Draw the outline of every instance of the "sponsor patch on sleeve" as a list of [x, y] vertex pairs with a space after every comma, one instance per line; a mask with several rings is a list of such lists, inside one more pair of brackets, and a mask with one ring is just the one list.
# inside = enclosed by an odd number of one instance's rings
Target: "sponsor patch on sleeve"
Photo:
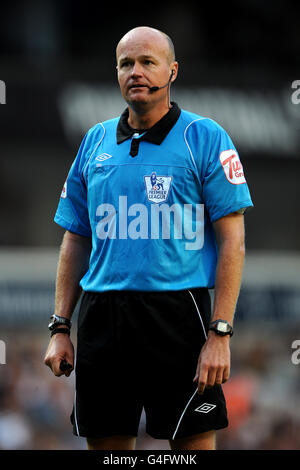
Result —
[[221, 152], [221, 153], [219, 158], [226, 177], [229, 182], [236, 185], [246, 183], [244, 175], [243, 167], [239, 158], [238, 154], [235, 150], [232, 149]]

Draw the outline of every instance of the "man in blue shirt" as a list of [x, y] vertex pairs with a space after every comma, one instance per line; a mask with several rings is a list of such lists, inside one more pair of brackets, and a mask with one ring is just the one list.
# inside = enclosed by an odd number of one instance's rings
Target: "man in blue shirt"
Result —
[[[147, 432], [154, 438], [169, 440], [171, 449], [215, 449], [215, 431], [228, 425], [225, 401], [221, 386], [229, 378], [230, 368], [229, 339], [233, 332], [232, 324], [240, 286], [245, 249], [243, 213], [252, 203], [239, 156], [228, 134], [213, 120], [180, 109], [176, 103], [170, 102], [170, 87], [179, 72], [172, 42], [164, 33], [149, 27], [138, 27], [128, 32], [117, 45], [117, 70], [121, 94], [129, 106], [120, 117], [97, 124], [86, 133], [66, 180], [54, 220], [66, 230], [61, 248], [57, 274], [55, 315], [50, 326], [51, 338], [45, 360], [56, 376], [70, 374], [74, 364], [73, 346], [69, 337], [72, 314], [82, 289], [84, 293], [79, 314], [76, 365], [76, 395], [71, 419], [75, 435], [87, 437], [88, 449], [133, 449], [143, 407], [147, 418]], [[215, 290], [213, 309], [211, 313], [209, 287]], [[61, 360], [70, 363], [70, 369], [61, 371]]]

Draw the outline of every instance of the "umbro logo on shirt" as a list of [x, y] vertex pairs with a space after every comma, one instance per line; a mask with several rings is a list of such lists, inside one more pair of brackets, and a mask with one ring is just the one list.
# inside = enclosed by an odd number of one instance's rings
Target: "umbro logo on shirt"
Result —
[[[102, 162], [108, 159], [112, 158], [112, 155], [110, 155], [106, 153], [102, 153], [102, 154], [96, 157], [95, 160], [98, 161]], [[96, 164], [96, 166], [101, 166], [101, 164]]]
[[202, 404], [193, 411], [195, 411], [203, 413], [208, 413], [214, 409], [217, 406], [212, 404], [206, 403], [204, 403]]

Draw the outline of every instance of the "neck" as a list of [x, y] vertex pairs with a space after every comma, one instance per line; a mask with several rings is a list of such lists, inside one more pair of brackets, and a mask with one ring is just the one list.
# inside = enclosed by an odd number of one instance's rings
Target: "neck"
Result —
[[135, 107], [129, 106], [129, 114], [128, 123], [132, 128], [137, 129], [148, 129], [152, 127], [166, 114], [167, 114], [170, 108], [165, 105], [161, 107], [155, 107], [152, 109], [138, 109]]

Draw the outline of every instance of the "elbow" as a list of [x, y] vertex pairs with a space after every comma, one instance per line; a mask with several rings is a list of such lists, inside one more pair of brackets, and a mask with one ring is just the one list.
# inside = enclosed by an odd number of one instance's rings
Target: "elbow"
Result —
[[239, 251], [240, 255], [244, 260], [246, 253], [245, 242], [243, 242], [245, 241], [241, 242], [239, 246]]
[[238, 237], [233, 237], [224, 239], [219, 245], [219, 252], [231, 257], [233, 256], [237, 256], [242, 259], [244, 259], [245, 258], [246, 250], [244, 237], [240, 236], [236, 236]]

